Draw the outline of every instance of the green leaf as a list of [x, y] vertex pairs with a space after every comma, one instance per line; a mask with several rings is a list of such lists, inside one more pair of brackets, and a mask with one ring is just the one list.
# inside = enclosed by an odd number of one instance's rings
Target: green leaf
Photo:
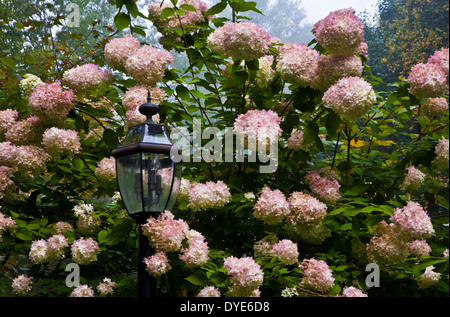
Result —
[[341, 121], [340, 117], [333, 111], [331, 110], [329, 110], [326, 120], [325, 126], [329, 135], [334, 135], [338, 129]]
[[184, 10], [193, 12], [197, 12], [196, 8], [191, 5], [187, 4], [183, 4], [179, 7]]
[[313, 124], [310, 124], [305, 128], [303, 138], [303, 143], [305, 144], [309, 144], [314, 142], [317, 137], [318, 139], [319, 130], [319, 126], [315, 123], [311, 123]]
[[124, 29], [130, 25], [131, 21], [131, 19], [129, 15], [123, 12], [119, 12], [114, 18], [114, 23], [116, 27], [119, 31]]
[[84, 162], [80, 158], [76, 157], [72, 160], [72, 162], [74, 169], [78, 171], [82, 171], [84, 167]]
[[117, 146], [118, 144], [118, 139], [115, 132], [113, 130], [109, 129], [105, 129], [103, 135], [103, 139], [106, 145], [111, 146]]
[[5, 56], [7, 57], [2, 57], [0, 60], [5, 66], [13, 70], [15, 69], [15, 63], [13, 59], [9, 57]]
[[213, 6], [208, 10], [204, 13], [205, 18], [206, 17], [210, 16], [215, 15], [221, 12], [226, 8], [227, 4], [227, 2], [225, 1], [223, 2], [221, 2]]
[[170, 7], [167, 7], [163, 9], [161, 13], [160, 18], [163, 19], [167, 18], [171, 16], [175, 13], [175, 9]]
[[232, 82], [236, 85], [240, 85], [244, 83], [247, 79], [248, 77], [248, 73], [244, 71], [239, 71], [235, 73], [233, 73], [232, 78]]
[[178, 85], [175, 90], [177, 94], [178, 97], [183, 100], [188, 101], [190, 100], [190, 96], [189, 89], [187, 88], [183, 85]]
[[191, 283], [198, 286], [202, 286], [207, 284], [208, 282], [208, 280], [205, 273], [201, 271], [200, 271], [193, 274], [186, 278], [185, 279]]

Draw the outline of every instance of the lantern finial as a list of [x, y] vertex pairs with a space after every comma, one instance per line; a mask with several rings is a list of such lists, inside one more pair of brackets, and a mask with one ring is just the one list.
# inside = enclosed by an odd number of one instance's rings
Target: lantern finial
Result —
[[151, 102], [151, 92], [152, 91], [148, 90], [147, 102], [139, 107], [139, 112], [147, 117], [147, 121], [149, 121], [153, 122], [151, 118], [154, 115], [158, 113], [159, 113], [159, 107], [155, 104]]

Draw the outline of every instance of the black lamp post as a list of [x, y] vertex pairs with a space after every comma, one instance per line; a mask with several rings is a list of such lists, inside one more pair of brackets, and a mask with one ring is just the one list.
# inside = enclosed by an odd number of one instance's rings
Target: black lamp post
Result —
[[[118, 148], [112, 151], [112, 155], [116, 160], [116, 172], [119, 189], [125, 206], [131, 217], [137, 220], [139, 224], [144, 224], [149, 217], [156, 217], [165, 210], [171, 210], [174, 204], [179, 191], [181, 174], [181, 164], [174, 161], [170, 153], [178, 153], [177, 149], [168, 137], [168, 132], [165, 126], [154, 123], [151, 118], [159, 112], [159, 107], [151, 102], [151, 96], [149, 90], [146, 104], [139, 106], [139, 111], [147, 116], [147, 120], [141, 124], [129, 127], [126, 137]], [[153, 297], [156, 293], [156, 280], [146, 272], [143, 259], [154, 253], [150, 246], [148, 239], [143, 234], [140, 226], [139, 243], [138, 290], [138, 297]]]

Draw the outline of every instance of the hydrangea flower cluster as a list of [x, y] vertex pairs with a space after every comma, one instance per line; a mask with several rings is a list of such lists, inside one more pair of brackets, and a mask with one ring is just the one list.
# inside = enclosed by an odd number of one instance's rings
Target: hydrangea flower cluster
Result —
[[264, 273], [258, 263], [256, 263], [252, 257], [247, 257], [237, 258], [232, 256], [224, 259], [224, 268], [226, 269], [231, 281], [233, 285], [231, 290], [228, 294], [228, 296], [235, 297], [247, 297], [259, 295], [258, 287], [262, 284]]
[[189, 268], [193, 268], [205, 264], [209, 259], [209, 248], [207, 243], [203, 235], [198, 232], [194, 230], [190, 230], [188, 233], [189, 238], [187, 242], [189, 247], [185, 248], [182, 248], [180, 258], [185, 264]]
[[276, 71], [272, 68], [273, 60], [274, 60], [272, 56], [267, 55], [258, 59], [259, 67], [258, 71], [256, 73], [255, 78], [253, 81], [254, 84], [261, 88], [265, 87], [266, 86], [272, 82], [275, 77], [276, 73]]
[[394, 222], [398, 226], [400, 230], [399, 234], [403, 236], [408, 240], [421, 239], [425, 239], [430, 237], [434, 234], [434, 230], [433, 225], [429, 216], [425, 210], [416, 202], [408, 201], [406, 206], [402, 208], [398, 208], [394, 210], [394, 214], [389, 219]]
[[272, 190], [268, 187], [263, 187], [262, 192], [256, 203], [253, 208], [254, 210], [253, 214], [257, 218], [270, 225], [277, 223], [283, 220], [285, 216], [289, 215], [289, 205], [284, 194], [278, 189]]
[[115, 158], [113, 157], [108, 157], [110, 158], [104, 157], [98, 164], [96, 169], [94, 173], [98, 180], [102, 182], [106, 182], [113, 183], [116, 181], [116, 165]]
[[166, 211], [156, 218], [150, 217], [142, 227], [143, 233], [149, 240], [152, 247], [159, 251], [166, 252], [177, 251], [181, 248], [181, 244], [189, 229], [188, 223], [181, 219], [175, 220], [173, 215], [170, 211]]
[[401, 186], [400, 185], [400, 189], [405, 190], [412, 191], [417, 190], [423, 183], [425, 179], [426, 175], [426, 174], [422, 172], [414, 166], [411, 166], [407, 168], [407, 173]]
[[342, 294], [343, 297], [368, 297], [368, 295], [364, 293], [359, 289], [355, 287], [351, 286], [349, 287], [344, 287]]
[[56, 234], [62, 234], [66, 232], [73, 232], [74, 230], [73, 226], [69, 223], [64, 221], [60, 221], [56, 223], [55, 222], [53, 229]]
[[137, 51], [140, 47], [140, 43], [138, 39], [134, 37], [130, 34], [126, 34], [121, 38], [115, 38], [110, 41], [105, 45], [104, 52], [105, 59], [108, 64], [109, 65], [116, 70], [124, 72], [125, 70], [125, 63], [127, 59]]
[[302, 150], [307, 151], [309, 147], [313, 145], [313, 143], [308, 144], [304, 144], [303, 136], [304, 132], [303, 130], [298, 130], [294, 128], [292, 131], [290, 136], [287, 141], [287, 147], [291, 149], [298, 150]]
[[355, 14], [355, 10], [348, 8], [331, 12], [326, 18], [317, 22], [313, 27], [312, 32], [315, 36], [316, 41], [327, 50], [331, 53], [335, 53], [345, 55], [352, 55], [357, 52], [364, 38], [364, 25]]
[[57, 158], [63, 155], [73, 155], [79, 153], [81, 146], [79, 136], [77, 132], [78, 131], [61, 129], [56, 127], [53, 127], [46, 130], [43, 135], [42, 143], [47, 153], [51, 155], [53, 158]]
[[153, 85], [162, 80], [166, 68], [168, 64], [172, 63], [174, 59], [171, 53], [165, 50], [160, 50], [150, 45], [143, 45], [132, 55], [127, 59], [124, 66], [127, 74], [131, 76], [140, 83], [148, 85]]
[[208, 36], [207, 43], [208, 47], [214, 52], [221, 55], [238, 59], [253, 60], [264, 56], [269, 53], [269, 47], [271, 44], [271, 36], [256, 24], [251, 22], [230, 23], [230, 22], [218, 28]]
[[199, 25], [205, 21], [204, 14], [210, 7], [205, 2], [198, 0], [182, 0], [177, 3], [177, 7], [184, 10], [180, 7], [184, 4], [194, 7], [196, 11], [191, 11], [185, 10], [183, 16], [176, 13], [166, 18], [161, 18], [162, 11], [167, 8], [173, 8], [173, 4], [165, 2], [161, 3], [157, 2], [150, 3], [148, 7], [149, 17], [152, 21], [157, 29], [164, 36], [159, 40], [161, 44], [172, 43], [182, 43], [179, 34], [173, 30], [177, 28], [182, 28], [185, 33], [192, 33], [197, 29], [194, 27]]
[[16, 122], [5, 134], [5, 140], [10, 142], [16, 145], [39, 145], [42, 140], [42, 134], [44, 131], [44, 125], [40, 118], [35, 116], [31, 116], [26, 119]]
[[274, 142], [278, 142], [278, 138], [281, 136], [282, 130], [280, 127], [281, 120], [277, 113], [271, 110], [249, 110], [244, 114], [240, 114], [236, 119], [233, 126], [234, 131], [241, 141], [249, 145], [249, 149], [257, 150], [257, 144], [264, 145], [271, 144]]
[[[7, 229], [11, 228], [15, 228], [17, 225], [15, 220], [14, 220], [10, 217], [6, 218], [0, 211], [0, 242], [2, 242], [2, 235]], [[1, 193], [1, 188], [0, 189], [0, 195]], [[0, 168], [1, 170], [1, 166]], [[1, 182], [1, 178], [0, 181]], [[1, 183], [0, 184], [1, 187]], [[0, 197], [1, 199], [1, 195]]]
[[216, 287], [212, 286], [206, 286], [198, 293], [197, 297], [221, 297], [221, 293], [220, 292]]
[[51, 157], [42, 149], [38, 147], [30, 145], [28, 146], [16, 146], [8, 142], [0, 142], [0, 164], [12, 168], [16, 172], [20, 172], [22, 177], [29, 178], [36, 177], [46, 170], [46, 163]]
[[254, 244], [254, 250], [256, 255], [259, 256], [263, 256], [269, 254], [272, 249], [274, 244], [278, 243], [278, 238], [274, 235], [269, 235], [267, 236], [266, 236], [262, 239], [258, 241]]
[[436, 268], [433, 266], [428, 266], [423, 274], [416, 279], [419, 288], [421, 289], [428, 288], [432, 286], [439, 281], [441, 276], [440, 273], [435, 272], [432, 270]]
[[97, 260], [97, 256], [100, 251], [99, 247], [97, 242], [91, 238], [83, 239], [85, 238], [81, 238], [74, 241], [71, 247], [72, 257], [75, 263], [80, 264], [89, 264]]
[[[9, 196], [16, 188], [15, 184], [11, 179], [13, 176], [14, 170], [11, 168], [4, 166], [0, 166], [0, 199], [4, 198], [5, 196]], [[0, 242], [1, 240], [1, 224], [0, 226]]]
[[340, 79], [346, 77], [358, 77], [362, 76], [363, 70], [363, 65], [361, 59], [355, 55], [351, 55], [347, 56], [338, 54], [332, 54], [328, 55], [320, 55], [318, 58], [317, 67], [311, 83], [311, 87], [320, 90], [325, 91], [332, 85]]
[[284, 260], [285, 264], [290, 265], [295, 264], [298, 260], [298, 256], [299, 256], [297, 244], [292, 241], [288, 239], [283, 239], [273, 245], [272, 250], [271, 248], [270, 253], [279, 258]]
[[63, 77], [63, 83], [72, 89], [79, 92], [83, 92], [89, 90], [97, 90], [108, 85], [113, 81], [113, 77], [112, 73], [107, 70], [101, 70], [96, 64], [88, 63], [83, 65], [79, 65], [64, 72]]
[[277, 62], [276, 69], [284, 80], [299, 86], [308, 86], [313, 82], [316, 76], [316, 71], [318, 64], [319, 53], [317, 51], [310, 48], [304, 44], [287, 43], [286, 45], [280, 48], [280, 53], [277, 58]]
[[427, 256], [429, 256], [432, 250], [428, 243], [424, 240], [415, 240], [409, 243], [408, 244], [408, 249], [411, 254], [418, 257]]
[[28, 97], [33, 90], [35, 88], [43, 83], [41, 79], [35, 75], [33, 74], [29, 74], [29, 73], [24, 75], [22, 80], [20, 81], [19, 85], [24, 95], [24, 97], [28, 98]]
[[311, 189], [314, 194], [321, 200], [326, 203], [334, 204], [341, 196], [339, 191], [340, 185], [336, 178], [333, 172], [325, 168], [321, 168], [323, 169], [310, 171], [306, 174], [305, 178]]
[[224, 182], [220, 180], [216, 182], [209, 181], [204, 184], [200, 183], [192, 183], [189, 189], [189, 202], [188, 207], [196, 211], [206, 210], [213, 208], [219, 208], [224, 206], [231, 201], [231, 194], [228, 187]]
[[69, 111], [73, 109], [76, 98], [72, 90], [64, 90], [59, 82], [55, 82], [50, 84], [42, 84], [36, 87], [31, 93], [29, 97], [29, 106], [34, 114], [38, 116], [42, 120], [47, 123], [59, 122], [65, 119]]
[[155, 276], [160, 276], [166, 273], [171, 270], [171, 266], [170, 266], [168, 257], [167, 257], [166, 253], [165, 253], [161, 251], [157, 251], [155, 254], [148, 257], [144, 259], [144, 263], [146, 264], [146, 271], [151, 275], [157, 277]]
[[427, 63], [421, 63], [414, 65], [407, 79], [410, 85], [410, 93], [420, 99], [425, 98], [431, 98], [438, 97], [443, 94], [448, 93], [449, 69], [449, 49], [442, 49], [436, 52], [428, 59]]
[[97, 290], [102, 296], [111, 295], [114, 293], [114, 288], [116, 285], [115, 281], [114, 283], [110, 278], [104, 278], [102, 283], [101, 283], [97, 286]]
[[93, 287], [91, 287], [87, 285], [79, 285], [73, 290], [70, 296], [71, 297], [94, 297], [94, 292], [92, 288]]
[[22, 274], [15, 278], [12, 282], [12, 287], [15, 293], [18, 294], [23, 294], [28, 292], [31, 291], [32, 287], [32, 278]]
[[323, 293], [327, 292], [334, 284], [334, 278], [331, 270], [325, 261], [321, 260], [317, 260], [313, 258], [309, 259], [304, 259], [299, 266], [300, 270], [304, 273], [301, 281], [301, 285], [316, 291]]
[[439, 98], [428, 98], [427, 101], [421, 104], [421, 112], [428, 115], [432, 116], [444, 114], [449, 108], [448, 101], [447, 99], [442, 97], [437, 97]]
[[29, 257], [32, 262], [37, 264], [42, 263], [46, 263], [62, 259], [65, 257], [64, 252], [64, 248], [69, 246], [66, 237], [61, 234], [53, 236], [46, 240], [42, 239], [33, 241], [30, 250]]
[[436, 157], [434, 161], [438, 167], [444, 169], [448, 169], [449, 167], [449, 140], [442, 137], [439, 141], [435, 148]]
[[288, 200], [289, 206], [291, 213], [287, 216], [291, 223], [296, 224], [310, 224], [317, 223], [321, 222], [324, 218], [326, 214], [327, 207], [326, 205], [310, 195], [306, 194], [302, 192], [294, 192], [290, 194]]
[[18, 114], [17, 110], [8, 109], [0, 111], [0, 135], [4, 134], [11, 128], [16, 124], [16, 120], [18, 119]]
[[332, 109], [347, 120], [354, 122], [366, 114], [374, 104], [376, 101], [375, 93], [371, 85], [361, 77], [345, 77], [340, 79], [325, 92], [323, 98], [324, 106]]
[[78, 219], [77, 224], [77, 228], [80, 232], [84, 234], [88, 234], [92, 232], [100, 226], [100, 220], [95, 217], [94, 213], [94, 207], [90, 204], [79, 204], [73, 208], [74, 214]]

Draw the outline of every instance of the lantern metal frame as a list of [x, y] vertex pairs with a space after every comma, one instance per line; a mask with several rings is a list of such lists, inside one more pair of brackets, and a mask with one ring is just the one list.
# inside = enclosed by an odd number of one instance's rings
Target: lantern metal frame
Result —
[[[147, 238], [142, 231], [142, 226], [149, 217], [156, 217], [164, 211], [172, 208], [178, 194], [181, 177], [181, 161], [176, 163], [171, 154], [179, 154], [178, 150], [173, 144], [169, 137], [165, 126], [153, 122], [152, 117], [160, 111], [159, 107], [151, 102], [151, 93], [149, 89], [146, 103], [139, 106], [139, 112], [147, 117], [146, 121], [138, 125], [129, 127], [127, 135], [120, 146], [112, 151], [111, 155], [116, 158], [116, 176], [122, 199], [129, 215], [139, 223], [139, 252], [138, 275], [138, 297], [156, 297], [156, 279], [147, 272], [144, 259], [156, 252], [151, 247]], [[157, 173], [162, 171], [161, 162], [169, 165], [170, 186], [167, 183], [167, 179], [162, 179], [163, 175]], [[125, 166], [128, 159], [135, 162], [135, 166]], [[157, 204], [157, 210], [149, 210]], [[163, 192], [163, 180], [166, 187]]]

